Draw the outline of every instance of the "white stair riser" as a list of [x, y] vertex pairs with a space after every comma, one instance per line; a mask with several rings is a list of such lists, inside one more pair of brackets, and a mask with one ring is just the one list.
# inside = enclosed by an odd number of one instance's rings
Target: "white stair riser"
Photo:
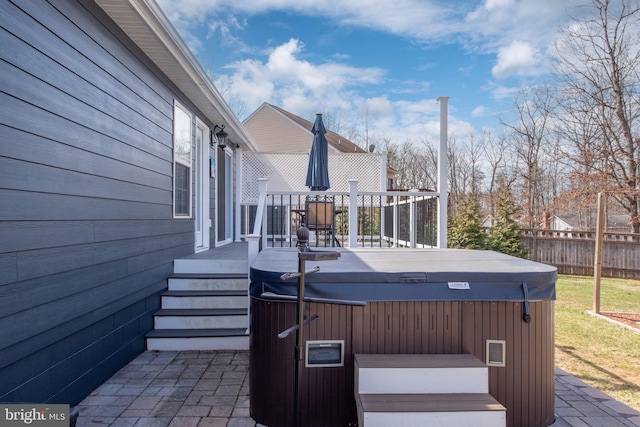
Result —
[[231, 309], [236, 308], [247, 308], [247, 296], [190, 296], [184, 297], [166, 296], [162, 296], [161, 305], [163, 309], [216, 309], [227, 308]]
[[169, 316], [156, 316], [154, 319], [154, 325], [155, 329], [229, 329], [246, 328], [248, 325], [248, 315], [208, 316]]
[[243, 336], [241, 337], [209, 337], [187, 338], [147, 338], [147, 350], [168, 351], [203, 350], [249, 350], [249, 336]]
[[389, 413], [381, 412], [371, 412], [363, 414], [363, 421], [361, 427], [417, 427], [493, 427], [506, 425], [506, 415], [505, 411], [468, 411], [466, 412], [393, 412]]
[[361, 394], [416, 394], [439, 393], [488, 393], [488, 371], [486, 367], [476, 368], [358, 368], [356, 375], [357, 392]]
[[229, 260], [220, 261], [212, 260], [184, 259], [176, 259], [174, 262], [174, 273], [178, 274], [182, 273], [191, 274], [246, 274], [249, 268], [246, 260], [239, 261]]
[[248, 279], [244, 278], [213, 278], [209, 279], [181, 278], [169, 278], [168, 285], [168, 290], [172, 291], [185, 290], [201, 291], [206, 290], [231, 290], [248, 291]]

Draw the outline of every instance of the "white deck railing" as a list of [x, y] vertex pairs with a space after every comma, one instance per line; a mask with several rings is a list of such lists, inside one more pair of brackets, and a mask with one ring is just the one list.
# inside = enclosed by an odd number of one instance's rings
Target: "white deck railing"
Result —
[[295, 247], [297, 242], [296, 230], [307, 219], [309, 200], [329, 200], [333, 207], [333, 219], [330, 230], [315, 231], [313, 226], [318, 224], [306, 224], [311, 230], [311, 246], [375, 247], [381, 248], [426, 247], [439, 247], [439, 242], [446, 241], [446, 230], [438, 230], [439, 194], [435, 192], [403, 191], [358, 191], [358, 180], [349, 180], [349, 192], [271, 191], [267, 190], [267, 180], [263, 179], [259, 181], [260, 193], [257, 203], [244, 203], [241, 207], [241, 233], [249, 242], [249, 263], [255, 258], [261, 247]]

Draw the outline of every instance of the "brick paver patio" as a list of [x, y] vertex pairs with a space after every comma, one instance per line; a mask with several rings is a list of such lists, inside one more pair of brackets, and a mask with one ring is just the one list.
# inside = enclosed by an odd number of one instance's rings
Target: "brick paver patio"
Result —
[[[177, 352], [163, 351], [159, 352], [145, 352], [122, 369], [79, 404], [80, 415], [77, 422], [78, 427], [112, 426], [117, 427], [261, 427], [249, 415], [249, 351], [187, 351]], [[640, 413], [602, 393], [562, 370], [556, 369], [556, 398], [555, 409], [557, 417], [553, 427], [640, 427]]]

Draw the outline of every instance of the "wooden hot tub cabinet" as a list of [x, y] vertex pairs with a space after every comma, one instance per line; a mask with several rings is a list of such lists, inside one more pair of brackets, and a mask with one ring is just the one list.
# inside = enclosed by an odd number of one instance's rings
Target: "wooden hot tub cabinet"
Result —
[[[302, 426], [358, 426], [354, 394], [354, 371], [353, 354], [472, 354], [485, 363], [486, 340], [504, 340], [506, 344], [505, 367], [489, 367], [489, 393], [507, 409], [507, 425], [511, 427], [546, 427], [554, 422], [554, 321], [555, 271], [543, 279], [553, 281], [553, 291], [547, 294], [548, 298], [529, 301], [530, 323], [523, 321], [524, 301], [476, 300], [440, 300], [437, 291], [433, 300], [411, 300], [401, 293], [391, 292], [398, 300], [367, 301], [365, 307], [338, 304], [306, 303], [308, 316], [318, 314], [319, 318], [305, 326], [304, 336], [308, 340], [344, 340], [345, 354], [344, 367], [304, 368], [302, 379]], [[296, 323], [296, 303], [270, 300], [260, 296], [266, 285], [255, 269], [264, 265], [259, 262], [252, 267], [250, 404], [251, 416], [258, 422], [271, 427], [292, 426], [295, 338], [277, 339], [279, 333]], [[319, 264], [327, 276], [317, 273], [310, 285], [312, 295], [321, 293], [326, 279], [332, 279], [330, 272], [334, 270], [328, 264]], [[380, 299], [380, 287], [394, 289], [396, 284], [385, 279], [384, 283], [369, 283], [375, 298]], [[270, 254], [265, 261], [274, 272], [295, 270], [295, 265], [288, 269], [273, 263]], [[519, 267], [537, 268], [533, 263], [517, 260]], [[424, 287], [432, 284], [411, 282], [412, 286]], [[508, 260], [502, 254], [491, 255], [501, 261]], [[295, 253], [279, 255], [284, 258], [295, 257]], [[266, 278], [272, 280], [275, 276], [267, 272]], [[388, 293], [382, 292], [385, 298], [390, 298]], [[387, 265], [380, 268], [394, 269]], [[325, 292], [324, 297], [334, 296]], [[425, 268], [424, 262], [417, 268]]]

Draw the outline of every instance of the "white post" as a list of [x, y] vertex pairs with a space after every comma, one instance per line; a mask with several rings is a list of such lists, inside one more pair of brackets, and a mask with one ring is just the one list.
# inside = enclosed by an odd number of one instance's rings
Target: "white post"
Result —
[[438, 173], [438, 189], [439, 197], [438, 199], [437, 244], [439, 248], [447, 248], [447, 221], [448, 187], [447, 183], [448, 177], [447, 141], [448, 137], [448, 101], [449, 97], [439, 97], [438, 100], [440, 103], [440, 141], [439, 150]]
[[358, 231], [357, 227], [358, 211], [358, 203], [357, 190], [358, 180], [352, 178], [349, 182], [349, 248], [357, 248]]
[[248, 244], [248, 265], [247, 272], [249, 272], [252, 265], [259, 252], [260, 239], [260, 235], [248, 234], [245, 237]]
[[393, 196], [393, 243], [392, 247], [399, 247], [399, 204], [400, 200], [399, 196]]
[[[385, 207], [387, 203], [387, 197], [382, 195], [378, 197], [380, 197], [380, 239], [384, 239], [386, 232], [385, 223], [386, 225], [386, 212]], [[383, 151], [381, 158], [381, 181], [381, 191], [388, 191], [387, 184], [387, 178], [386, 174], [387, 168], [386, 169], [387, 159], [387, 152]]]
[[387, 179], [387, 159], [388, 155], [386, 151], [382, 151], [381, 162], [381, 187], [382, 191], [388, 191], [387, 184], [388, 180]]
[[262, 214], [260, 219], [262, 223], [261, 229], [262, 231], [262, 242], [265, 248], [267, 246], [268, 242], [267, 217], [268, 216], [267, 195], [267, 185], [268, 179], [262, 178], [258, 180], [260, 196], [261, 203], [263, 207], [263, 210], [258, 209], [258, 213]]
[[[248, 264], [249, 268], [255, 259], [259, 251], [259, 247], [261, 236], [261, 230], [264, 223], [263, 218], [267, 216], [264, 214], [266, 207], [266, 201], [267, 185], [268, 179], [264, 178], [259, 178], [258, 183], [259, 193], [258, 206], [253, 230], [245, 236], [248, 243]], [[266, 245], [266, 234], [263, 241]], [[262, 234], [266, 233], [263, 229]]]
[[[241, 239], [241, 220], [242, 222], [241, 213], [242, 187], [243, 183], [242, 178], [242, 166], [243, 162], [242, 153], [242, 149], [238, 148], [235, 152], [235, 160], [236, 164], [235, 171], [235, 182], [241, 184], [236, 185], [235, 208], [235, 237], [236, 235], [235, 241], [240, 243]], [[249, 230], [246, 230], [247, 235]]]
[[409, 199], [410, 220], [410, 224], [409, 247], [411, 248], [416, 248], [417, 225], [416, 202], [416, 197], [411, 195]]

